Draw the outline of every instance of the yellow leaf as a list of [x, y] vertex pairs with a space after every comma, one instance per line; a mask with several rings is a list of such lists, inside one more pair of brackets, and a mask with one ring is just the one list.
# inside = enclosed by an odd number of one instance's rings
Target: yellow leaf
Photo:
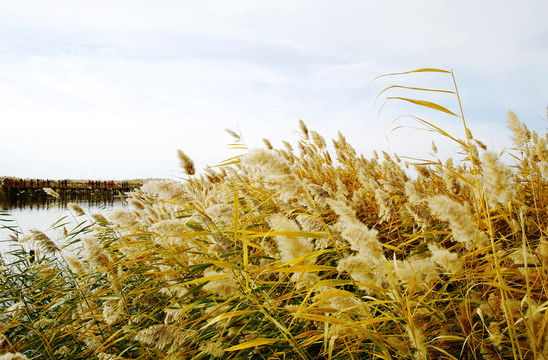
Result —
[[296, 317], [310, 320], [315, 321], [326, 323], [345, 325], [350, 325], [350, 323], [344, 320], [337, 318], [329, 316], [327, 316], [319, 314], [303, 313], [293, 315]]
[[441, 69], [433, 68], [419, 68], [421, 69], [412, 70], [407, 72], [403, 72], [399, 74], [406, 74], [420, 72], [436, 72], [447, 73], [451, 73], [451, 71]]
[[312, 252], [301, 256], [290, 261], [286, 263], [284, 263], [285, 266], [290, 265], [297, 264], [309, 259], [315, 258], [322, 254], [330, 252], [332, 250], [317, 250], [319, 251]]
[[326, 232], [316, 232], [294, 231], [272, 231], [268, 232], [250, 232], [245, 235], [246, 238], [261, 238], [267, 236], [271, 237], [274, 236], [280, 236], [303, 237], [307, 237], [322, 238], [326, 237]]
[[255, 310], [236, 310], [238, 311], [233, 311], [221, 314], [212, 319], [206, 324], [201, 328], [203, 329], [220, 321], [224, 319], [231, 318], [236, 316], [252, 314], [253, 313], [257, 311]]
[[381, 243], [381, 246], [386, 248], [397, 252], [401, 252], [402, 250], [397, 247], [387, 244]]
[[309, 346], [323, 339], [324, 338], [324, 334], [317, 334], [319, 335], [315, 335], [308, 338], [304, 341], [303, 341], [301, 345], [305, 347]]
[[322, 292], [318, 294], [313, 297], [314, 299], [319, 298], [329, 297], [330, 298], [338, 296], [355, 297], [356, 297], [356, 294], [345, 290], [338, 289], [334, 289], [332, 290], [322, 291]]
[[314, 336], [319, 335], [323, 336], [323, 331], [313, 330], [311, 331], [307, 331], [302, 333], [295, 336], [293, 337], [296, 339], [307, 338], [311, 336]]
[[239, 344], [226, 349], [224, 350], [227, 351], [236, 351], [249, 348], [254, 347], [271, 344], [280, 341], [279, 339], [275, 339], [259, 338], [261, 339], [257, 339]]
[[181, 286], [191, 285], [194, 284], [198, 284], [209, 281], [218, 279], [223, 278], [229, 276], [226, 274], [222, 274], [218, 275], [214, 275], [203, 277], [197, 278], [193, 280], [189, 281], [179, 284]]
[[377, 96], [378, 99], [384, 92], [394, 88], [399, 88], [409, 90], [414, 90], [432, 92], [438, 92], [443, 93], [456, 94], [454, 91], [438, 89], [421, 88], [399, 85], [394, 85], [392, 84], [381, 91]]
[[208, 262], [220, 268], [229, 269], [240, 270], [240, 268], [236, 265], [225, 261], [215, 260], [208, 260]]
[[444, 340], [451, 341], [465, 341], [466, 339], [460, 336], [448, 335], [441, 335], [432, 339], [432, 341]]
[[392, 99], [401, 100], [413, 103], [422, 106], [426, 107], [431, 108], [438, 111], [444, 112], [451, 115], [459, 117], [457, 115], [444, 107], [435, 103], [430, 102], [428, 101], [412, 99], [400, 97], [387, 97], [388, 100]]
[[418, 69], [409, 71], [385, 74], [375, 77], [373, 80], [375, 80], [379, 78], [387, 76], [402, 75], [414, 73], [425, 72], [434, 72], [447, 73], [451, 74], [451, 71], [443, 70], [444, 69], [430, 68], [422, 68]]
[[395, 317], [374, 317], [376, 318], [372, 318], [353, 322], [352, 325], [368, 325], [381, 322], [384, 322], [395, 321], [399, 319]]
[[337, 269], [331, 266], [319, 265], [301, 265], [303, 266], [298, 266], [278, 268], [266, 269], [260, 268], [251, 270], [250, 273], [254, 273], [259, 272], [262, 274], [275, 273], [287, 273], [306, 272], [329, 271]]
[[261, 251], [265, 251], [265, 250], [262, 246], [249, 242], [247, 244], [248, 247], [254, 248]]

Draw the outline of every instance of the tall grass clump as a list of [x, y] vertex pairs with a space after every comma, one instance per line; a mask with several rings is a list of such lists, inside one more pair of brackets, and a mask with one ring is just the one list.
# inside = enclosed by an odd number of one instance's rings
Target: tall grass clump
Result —
[[[16, 262], [2, 265], [0, 285], [0, 351], [6, 358], [51, 359], [422, 359], [548, 359], [547, 299], [548, 243], [546, 239], [548, 196], [548, 135], [532, 132], [510, 111], [507, 122], [512, 135], [512, 166], [471, 136], [464, 118], [433, 102], [393, 96], [389, 100], [407, 101], [459, 118], [465, 131], [464, 139], [446, 133], [433, 123], [417, 118], [422, 125], [456, 142], [463, 150], [458, 158], [436, 159], [416, 166], [413, 176], [398, 156], [385, 153], [368, 158], [358, 154], [341, 133], [333, 141], [331, 151], [325, 139], [300, 121], [300, 139], [295, 147], [288, 143], [278, 149], [265, 139], [265, 148], [247, 149], [236, 132], [233, 146], [247, 151], [197, 176], [191, 159], [180, 150], [178, 155], [187, 178], [179, 181], [155, 180], [126, 195], [131, 208], [94, 216], [93, 232], [81, 231], [76, 236], [82, 245], [73, 251], [37, 234], [36, 244], [48, 244], [33, 263], [22, 254]], [[439, 72], [453, 77], [452, 72], [433, 69], [422, 69], [414, 72]], [[433, 89], [410, 89], [423, 94]]]

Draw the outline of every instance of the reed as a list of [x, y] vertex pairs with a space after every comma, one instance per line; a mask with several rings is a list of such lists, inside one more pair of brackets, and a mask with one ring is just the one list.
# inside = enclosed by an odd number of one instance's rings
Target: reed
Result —
[[[25, 253], [16, 251], [17, 261], [3, 265], [0, 281], [0, 352], [30, 359], [248, 359], [548, 359], [547, 299], [548, 243], [546, 239], [548, 198], [548, 135], [532, 132], [511, 112], [507, 120], [514, 146], [509, 152], [514, 162], [510, 166], [475, 140], [463, 117], [433, 102], [394, 96], [389, 101], [405, 101], [461, 119], [466, 137], [460, 140], [429, 121], [417, 118], [418, 123], [456, 142], [465, 152], [464, 156], [421, 162], [413, 176], [397, 155], [381, 154], [368, 158], [358, 154], [341, 133], [335, 138], [330, 152], [324, 138], [300, 121], [300, 141], [277, 149], [267, 140], [265, 149], [247, 149], [237, 133], [233, 147], [246, 151], [196, 176], [190, 159], [180, 151], [179, 156], [187, 178], [179, 181], [154, 180], [127, 194], [130, 209], [118, 210], [106, 217], [95, 216], [92, 228], [70, 230], [65, 236], [82, 243], [81, 249], [71, 252], [61, 246], [51, 254], [31, 263]], [[461, 104], [455, 82], [455, 89], [407, 88], [423, 95], [437, 90], [452, 93]], [[452, 71], [424, 68], [410, 73], [435, 72], [454, 78]], [[402, 86], [390, 85], [384, 94]], [[48, 240], [61, 245], [64, 239]]]

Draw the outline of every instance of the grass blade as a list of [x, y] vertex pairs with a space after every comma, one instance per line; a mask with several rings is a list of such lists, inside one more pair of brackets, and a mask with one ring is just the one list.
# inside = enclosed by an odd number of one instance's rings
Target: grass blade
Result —
[[386, 99], [391, 100], [401, 100], [429, 108], [449, 114], [458, 117], [458, 115], [457, 115], [446, 108], [438, 104], [427, 101], [407, 98], [401, 97], [389, 97]]

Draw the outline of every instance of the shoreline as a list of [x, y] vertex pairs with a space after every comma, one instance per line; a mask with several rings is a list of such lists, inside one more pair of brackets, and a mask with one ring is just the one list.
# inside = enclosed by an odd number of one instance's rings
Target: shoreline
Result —
[[50, 179], [28, 178], [6, 177], [0, 177], [0, 186], [4, 191], [13, 190], [27, 190], [49, 188], [56, 190], [69, 190], [92, 189], [105, 189], [124, 190], [137, 188], [143, 185], [148, 179], [105, 180], [75, 179]]

